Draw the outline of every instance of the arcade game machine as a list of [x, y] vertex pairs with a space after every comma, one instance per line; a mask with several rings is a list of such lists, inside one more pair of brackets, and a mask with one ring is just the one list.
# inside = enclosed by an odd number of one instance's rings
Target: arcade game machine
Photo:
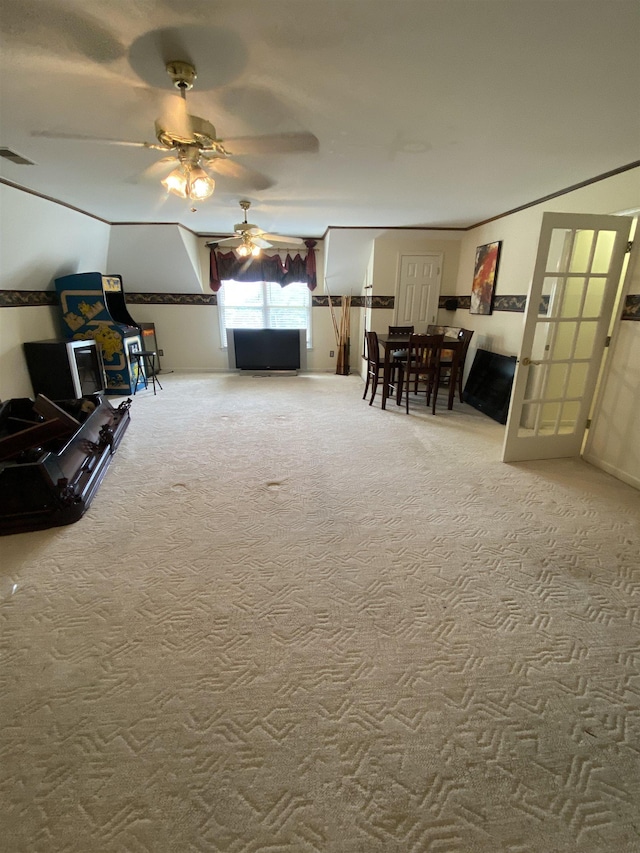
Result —
[[107, 382], [106, 394], [123, 395], [134, 393], [138, 385], [145, 381], [141, 371], [142, 359], [136, 359], [131, 353], [143, 350], [141, 330], [129, 314], [126, 306], [121, 276], [114, 275], [106, 276], [96, 272], [67, 275], [55, 280], [62, 310], [65, 335], [70, 340], [94, 339], [101, 346]]

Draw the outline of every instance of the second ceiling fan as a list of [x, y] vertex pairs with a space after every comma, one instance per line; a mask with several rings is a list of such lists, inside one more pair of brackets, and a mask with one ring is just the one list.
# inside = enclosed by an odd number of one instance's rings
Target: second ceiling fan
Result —
[[245, 257], [251, 255], [256, 256], [260, 254], [261, 249], [269, 248], [276, 244], [300, 244], [304, 242], [301, 238], [291, 237], [286, 237], [266, 232], [255, 225], [247, 221], [247, 212], [251, 205], [249, 200], [240, 200], [239, 204], [244, 213], [244, 220], [234, 225], [235, 236], [214, 242], [220, 246], [236, 246], [238, 255]]

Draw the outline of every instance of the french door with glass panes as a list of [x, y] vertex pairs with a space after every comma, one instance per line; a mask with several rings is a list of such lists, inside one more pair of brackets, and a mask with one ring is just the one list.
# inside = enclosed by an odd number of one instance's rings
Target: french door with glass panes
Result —
[[522, 343], [515, 375], [503, 449], [503, 462], [572, 456], [580, 454], [593, 395], [604, 350], [632, 220], [624, 217], [575, 214], [545, 213], [543, 219], [534, 273], [528, 297]]

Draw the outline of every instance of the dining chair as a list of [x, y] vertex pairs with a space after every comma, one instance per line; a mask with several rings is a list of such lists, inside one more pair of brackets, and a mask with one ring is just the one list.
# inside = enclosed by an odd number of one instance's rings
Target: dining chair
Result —
[[366, 331], [365, 335], [366, 339], [367, 374], [363, 398], [364, 400], [371, 385], [371, 398], [368, 405], [372, 405], [377, 389], [380, 377], [384, 367], [384, 361], [380, 359], [379, 345], [376, 331]]
[[426, 401], [427, 407], [432, 401], [432, 412], [435, 416], [438, 387], [440, 379], [440, 353], [444, 337], [444, 334], [424, 335], [411, 334], [406, 361], [404, 365], [404, 385], [406, 392], [406, 413], [409, 414], [409, 394], [413, 383], [414, 394], [417, 394], [419, 382], [424, 382], [426, 386]]
[[[457, 338], [463, 342], [461, 351], [457, 355], [458, 359], [457, 378], [458, 391], [460, 402], [462, 402], [463, 382], [464, 369], [466, 357], [474, 331], [462, 328], [458, 333]], [[441, 371], [441, 378], [447, 374], [450, 378], [453, 365], [453, 361], [456, 355], [452, 350], [446, 351], [446, 343], [442, 352], [440, 363]]]
[[[380, 379], [384, 372], [384, 359], [380, 359], [380, 351], [377, 333], [373, 331], [367, 331], [365, 336], [366, 340], [367, 374], [363, 398], [364, 400], [371, 385], [371, 397], [368, 405], [372, 405]], [[402, 387], [403, 368], [402, 363], [395, 364], [392, 360], [389, 388], [395, 390]]]
[[[414, 333], [414, 325], [398, 326], [389, 325], [388, 330], [388, 338], [399, 337], [407, 337]], [[407, 357], [407, 348], [397, 350], [392, 353], [393, 362], [395, 367], [403, 367]], [[399, 403], [402, 391], [402, 376], [394, 376], [394, 384], [396, 379], [399, 379], [393, 390], [396, 390]]]

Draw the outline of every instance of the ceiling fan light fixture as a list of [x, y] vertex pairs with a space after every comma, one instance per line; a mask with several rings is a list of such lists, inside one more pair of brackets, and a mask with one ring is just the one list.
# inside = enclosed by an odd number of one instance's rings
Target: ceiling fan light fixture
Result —
[[242, 238], [242, 243], [238, 248], [236, 253], [241, 257], [246, 257], [250, 256], [257, 257], [261, 255], [261, 248], [255, 244], [248, 233], [245, 233]]
[[187, 178], [181, 166], [175, 169], [165, 178], [161, 182], [167, 191], [181, 198], [185, 199], [188, 197], [187, 184]]
[[161, 182], [167, 191], [181, 198], [201, 201], [211, 196], [215, 188], [215, 181], [200, 167], [187, 164], [181, 164], [166, 177]]
[[215, 188], [215, 181], [199, 166], [195, 166], [190, 169], [187, 181], [189, 197], [194, 200], [203, 200], [210, 197], [213, 193]]

